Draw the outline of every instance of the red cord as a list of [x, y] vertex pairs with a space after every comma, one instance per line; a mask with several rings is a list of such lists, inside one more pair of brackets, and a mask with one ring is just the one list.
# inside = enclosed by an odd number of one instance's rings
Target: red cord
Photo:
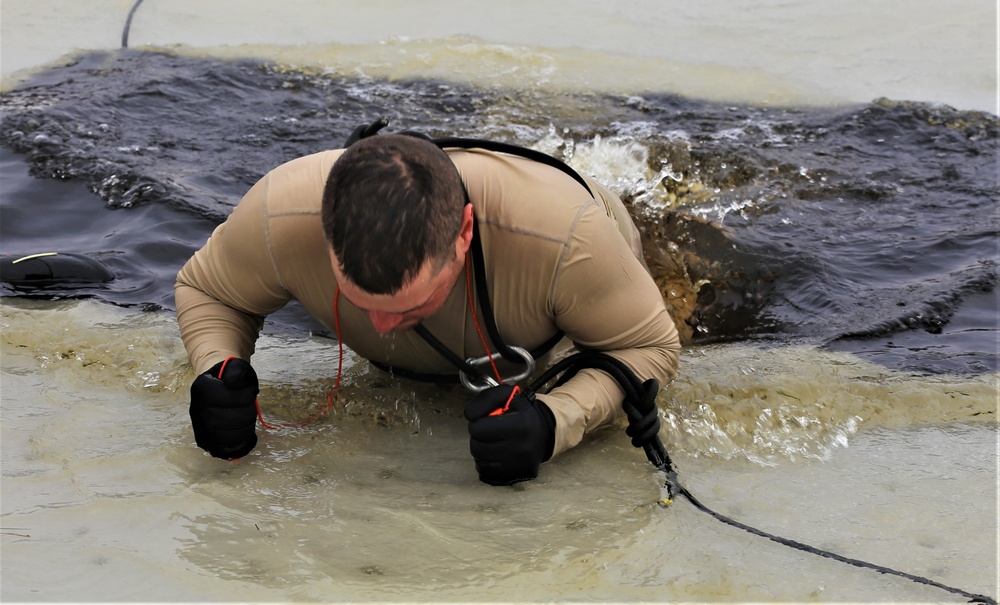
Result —
[[[339, 303], [340, 290], [338, 285], [336, 290], [333, 305], [334, 309], [335, 327], [338, 343], [338, 364], [336, 381], [334, 387], [328, 389], [326, 395], [326, 406], [322, 409], [305, 420], [297, 422], [272, 425], [265, 421], [260, 407], [259, 400], [255, 400], [258, 419], [263, 427], [270, 430], [276, 430], [282, 428], [295, 428], [305, 426], [314, 422], [329, 413], [336, 403], [342, 377], [344, 351], [340, 328]], [[231, 357], [223, 363], [219, 376], [221, 378], [225, 365]]]
[[503, 379], [493, 359], [487, 342], [480, 326], [475, 310], [475, 303], [472, 292], [472, 284], [468, 252], [465, 267], [468, 302], [476, 330], [482, 343], [488, 359], [498, 383], [502, 383]]
[[220, 368], [218, 377], [221, 381], [223, 373], [226, 367], [230, 360], [235, 359], [235, 357], [234, 356], [230, 356], [225, 359], [222, 364]]

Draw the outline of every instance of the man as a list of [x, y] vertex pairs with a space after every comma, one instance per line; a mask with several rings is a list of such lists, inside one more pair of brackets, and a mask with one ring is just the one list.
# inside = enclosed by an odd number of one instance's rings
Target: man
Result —
[[[261, 179], [179, 273], [175, 289], [179, 329], [198, 377], [192, 387], [191, 415], [197, 443], [216, 457], [231, 459], [243, 456], [255, 446], [256, 375], [249, 363], [264, 318], [294, 298], [360, 356], [401, 373], [426, 377], [456, 376], [456, 363], [518, 348], [540, 354], [564, 334], [579, 348], [603, 351], [621, 361], [642, 380], [654, 378], [663, 386], [675, 375], [680, 347], [677, 332], [657, 288], [641, 260], [639, 236], [620, 200], [595, 182], [531, 159], [476, 148], [443, 150], [428, 140], [406, 135], [381, 135], [362, 139], [344, 150], [322, 152], [285, 163]], [[481, 481], [504, 485], [536, 477], [540, 463], [578, 444], [586, 433], [621, 415], [623, 392], [613, 378], [598, 369], [584, 369], [548, 393], [535, 395], [504, 384], [483, 390], [466, 408], [473, 455]], [[495, 338], [485, 336], [482, 325], [495, 326]]]

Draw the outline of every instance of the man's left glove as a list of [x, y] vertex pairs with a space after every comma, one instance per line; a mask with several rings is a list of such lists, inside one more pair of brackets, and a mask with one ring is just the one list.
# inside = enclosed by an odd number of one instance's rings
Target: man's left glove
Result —
[[256, 398], [259, 391], [258, 377], [249, 362], [236, 358], [228, 358], [197, 377], [191, 386], [191, 402], [189, 411], [197, 445], [210, 453], [214, 457], [231, 460], [243, 457], [255, 447], [257, 440], [255, 428], [256, 420]]
[[552, 456], [555, 439], [555, 419], [550, 409], [543, 403], [537, 400], [531, 391], [506, 384], [490, 388], [476, 395], [465, 408], [464, 415], [469, 422], [470, 448], [480, 480], [491, 485], [504, 486], [536, 478], [540, 464]]

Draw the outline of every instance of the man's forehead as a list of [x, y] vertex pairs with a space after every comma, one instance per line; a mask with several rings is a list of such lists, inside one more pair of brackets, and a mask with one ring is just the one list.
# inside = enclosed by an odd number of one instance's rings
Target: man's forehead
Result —
[[428, 288], [424, 293], [405, 292], [406, 288], [393, 295], [373, 295], [365, 292], [359, 288], [350, 285], [346, 288], [341, 283], [341, 293], [355, 306], [365, 311], [399, 314], [405, 314], [419, 310], [428, 304], [434, 293], [434, 288]]
[[436, 279], [438, 275], [433, 272], [429, 263], [424, 266], [414, 279], [410, 281], [394, 294], [374, 294], [367, 292], [350, 281], [344, 275], [332, 249], [330, 253], [333, 270], [342, 294], [355, 306], [367, 311], [401, 314], [418, 310], [427, 304], [433, 296], [438, 284]]

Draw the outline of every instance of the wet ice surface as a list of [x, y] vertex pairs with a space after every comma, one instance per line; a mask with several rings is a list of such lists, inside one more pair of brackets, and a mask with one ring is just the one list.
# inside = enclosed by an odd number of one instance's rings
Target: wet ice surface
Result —
[[[340, 405], [329, 416], [302, 429], [262, 432], [259, 448], [236, 464], [211, 459], [194, 446], [186, 411], [190, 371], [167, 314], [130, 312], [95, 303], [8, 301], [3, 303], [3, 598], [67, 600], [417, 600], [428, 601], [633, 600], [948, 600], [947, 592], [803, 554], [721, 524], [682, 501], [660, 509], [661, 480], [618, 427], [598, 432], [584, 444], [542, 467], [539, 480], [512, 488], [494, 488], [478, 483], [469, 457], [461, 391], [397, 381], [361, 363], [349, 364]], [[733, 344], [685, 354], [686, 377], [660, 397], [668, 427], [661, 432], [687, 487], [713, 509], [770, 532], [977, 592], [996, 594], [996, 426], [991, 395], [996, 377], [911, 377], [814, 349], [762, 351]], [[326, 339], [275, 333], [261, 341], [262, 404], [272, 420], [294, 420], [309, 412], [331, 383], [335, 350]], [[757, 382], [788, 396], [778, 405], [750, 392]], [[763, 411], [766, 406], [809, 421], [777, 423]], [[690, 392], [733, 389], [726, 404]], [[812, 394], [802, 389], [804, 366], [821, 386]], [[755, 368], [741, 384], [734, 379], [735, 365]], [[825, 409], [824, 392], [843, 401], [843, 409]], [[53, 330], [46, 337], [34, 332], [43, 317]], [[845, 420], [857, 416], [856, 430], [843, 430]], [[48, 574], [53, 564], [61, 570], [58, 583]], [[714, 408], [714, 426], [708, 420], [704, 405]], [[814, 368], [839, 364], [824, 374]]]

